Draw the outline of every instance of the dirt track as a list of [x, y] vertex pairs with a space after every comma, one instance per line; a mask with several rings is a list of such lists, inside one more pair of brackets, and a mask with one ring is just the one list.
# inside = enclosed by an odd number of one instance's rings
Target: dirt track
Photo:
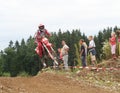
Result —
[[84, 84], [85, 83], [75, 81], [71, 79], [64, 77], [66, 76], [52, 74], [50, 73], [43, 73], [38, 76], [32, 77], [25, 77], [9, 78], [1, 77], [0, 80], [0, 93], [112, 93], [107, 91], [103, 89], [102, 89], [92, 86]]

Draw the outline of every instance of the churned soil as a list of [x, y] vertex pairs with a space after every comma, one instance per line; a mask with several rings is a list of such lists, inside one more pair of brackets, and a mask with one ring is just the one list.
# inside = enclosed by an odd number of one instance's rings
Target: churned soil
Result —
[[97, 87], [77, 81], [73, 79], [67, 77], [63, 75], [60, 75], [52, 73], [48, 73], [44, 72], [46, 73], [40, 73], [39, 75], [32, 77], [13, 77], [15, 78], [11, 77], [0, 77], [0, 93], [112, 93], [108, 90], [106, 90], [102, 88]]

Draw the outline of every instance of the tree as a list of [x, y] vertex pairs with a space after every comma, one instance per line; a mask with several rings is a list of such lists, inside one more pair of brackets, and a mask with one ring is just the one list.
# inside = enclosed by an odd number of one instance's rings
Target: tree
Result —
[[[42, 64], [39, 57], [35, 52], [34, 50], [36, 46], [34, 43], [34, 40], [32, 36], [30, 36], [26, 41], [23, 39], [20, 41], [15, 41], [17, 42], [10, 41], [8, 47], [3, 50], [5, 51], [1, 51], [0, 54], [0, 75], [1, 75], [6, 72], [10, 73], [11, 76], [17, 76], [19, 73], [24, 72], [28, 73], [30, 75], [36, 75], [38, 71], [42, 69]], [[55, 50], [56, 52], [57, 50], [57, 49], [62, 47], [61, 42], [63, 40], [65, 40], [70, 49], [69, 50], [69, 65], [73, 67], [74, 61], [76, 61], [80, 64], [81, 63], [79, 55], [79, 50], [80, 46], [79, 45], [79, 41], [80, 39], [84, 39], [88, 45], [88, 40], [86, 35], [84, 34], [86, 33], [81, 33], [80, 29], [75, 29], [71, 31], [69, 31], [63, 32], [60, 28], [58, 33], [54, 32], [52, 33], [52, 37], [49, 38], [50, 42], [52, 43]], [[111, 35], [112, 30], [117, 31], [115, 30], [119, 28], [117, 26], [113, 29], [109, 27], [105, 29], [102, 30], [104, 31], [99, 31], [98, 35], [95, 35], [94, 38], [95, 44], [96, 42], [97, 60], [100, 62], [102, 58], [106, 59], [110, 58], [111, 54], [110, 53], [110, 47], [108, 42], [109, 38]], [[51, 60], [48, 60], [49, 65], [53, 65], [50, 63], [52, 63]], [[89, 60], [89, 55], [88, 58]], [[89, 61], [88, 63], [90, 63]]]

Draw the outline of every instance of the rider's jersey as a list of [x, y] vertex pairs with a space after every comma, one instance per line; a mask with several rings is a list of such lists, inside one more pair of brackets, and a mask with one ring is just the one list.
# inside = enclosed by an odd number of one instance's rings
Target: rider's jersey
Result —
[[43, 30], [37, 30], [37, 32], [35, 34], [35, 38], [37, 42], [41, 41], [41, 39], [47, 35], [50, 36], [50, 33], [45, 29], [41, 29]]

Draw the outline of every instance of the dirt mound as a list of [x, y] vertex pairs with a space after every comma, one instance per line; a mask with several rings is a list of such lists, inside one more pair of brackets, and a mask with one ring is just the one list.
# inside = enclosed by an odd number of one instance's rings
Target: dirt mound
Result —
[[39, 75], [34, 77], [19, 77], [13, 78], [7, 77], [9, 78], [3, 77], [1, 77], [0, 80], [0, 93], [112, 93], [103, 89], [85, 84], [83, 82], [79, 82], [72, 79], [66, 77], [62, 75], [58, 75], [49, 73], [43, 73]]
[[120, 68], [120, 56], [119, 58], [115, 60], [111, 59], [104, 61], [103, 62], [98, 64], [98, 67], [103, 67], [108, 68], [112, 67], [116, 68]]
[[79, 79], [84, 81], [88, 83], [88, 82], [93, 84], [94, 85], [104, 88], [106, 88], [112, 91], [114, 92], [112, 93], [115, 93], [115, 91], [118, 93], [120, 93], [120, 57], [115, 60], [113, 59], [105, 60], [97, 65], [99, 66], [94, 68], [93, 66], [93, 69], [85, 69], [77, 71], [78, 72], [75, 74], [78, 74], [73, 76], [79, 78]]

